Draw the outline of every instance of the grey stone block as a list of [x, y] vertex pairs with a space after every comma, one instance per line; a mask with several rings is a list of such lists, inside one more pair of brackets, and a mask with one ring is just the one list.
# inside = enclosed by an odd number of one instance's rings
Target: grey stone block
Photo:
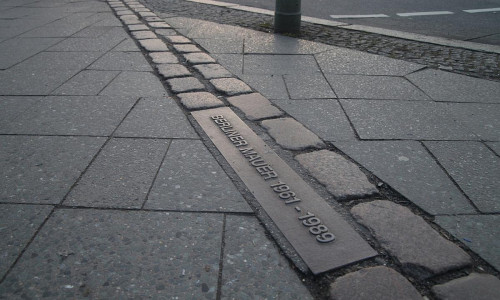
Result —
[[184, 93], [176, 95], [180, 98], [181, 103], [188, 109], [191, 110], [203, 109], [224, 106], [224, 104], [222, 101], [212, 94], [207, 92], [195, 92], [193, 93]]
[[341, 300], [349, 300], [353, 299], [362, 300], [396, 300], [405, 299], [420, 300], [423, 298], [407, 279], [397, 272], [389, 268], [380, 266], [378, 267], [372, 267], [348, 274], [336, 279], [330, 288], [330, 299]]
[[355, 164], [338, 154], [327, 150], [322, 150], [309, 153], [297, 155], [295, 158], [300, 164], [310, 172], [313, 177], [326, 186], [327, 190], [340, 200], [360, 198], [378, 194], [377, 188], [369, 182], [365, 174]]
[[159, 298], [177, 297], [183, 299], [215, 298], [219, 266], [223, 222], [222, 215], [98, 210], [73, 210], [63, 209], [55, 212], [44, 226], [18, 263], [0, 286], [0, 297], [10, 299], [18, 297], [20, 293], [30, 298], [78, 298], [89, 297], [102, 299], [117, 298], [146, 298], [153, 295]]
[[39, 137], [17, 136], [0, 136], [0, 169], [4, 171], [0, 183], [0, 202], [51, 204], [59, 204], [63, 198], [105, 141], [105, 138], [83, 137]]
[[145, 18], [143, 17], [155, 17], [156, 15], [156, 14], [150, 11], [142, 10], [137, 12], [141, 17]]
[[282, 116], [283, 112], [271, 104], [268, 99], [264, 98], [261, 94], [257, 93], [252, 93], [254, 94], [243, 95], [231, 97], [227, 99], [230, 104], [236, 107], [242, 111], [249, 120], [259, 120], [276, 117]]
[[0, 207], [0, 253], [2, 253], [2, 260], [0, 260], [0, 276], [3, 277], [13, 263], [14, 263], [21, 252], [27, 245], [35, 233], [48, 215], [52, 209], [52, 206], [38, 205], [1, 204]]
[[186, 53], [201, 52], [201, 48], [200, 50], [196, 45], [192, 44], [174, 44], [173, 47], [177, 52], [182, 53]]
[[178, 34], [175, 30], [171, 29], [155, 29], [154, 31], [159, 35], [161, 35], [165, 37], [167, 36], [176, 35]]
[[168, 48], [162, 40], [158, 39], [142, 39], [144, 40], [139, 40], [139, 42], [143, 48], [147, 50], [152, 52], [155, 51], [166, 51], [170, 50]]
[[232, 77], [232, 74], [219, 64], [204, 64], [200, 65], [195, 65], [194, 68], [201, 73], [204, 78], [206, 79], [223, 78]]
[[301, 124], [293, 119], [289, 118], [278, 118], [280, 119], [265, 120], [262, 122], [262, 126], [267, 129], [269, 133], [281, 147], [291, 150], [303, 150], [309, 148], [323, 148], [325, 145], [317, 136], [306, 128]]
[[436, 216], [435, 221], [436, 223], [455, 237], [498, 270], [500, 267], [500, 254], [498, 250], [500, 247], [500, 228], [498, 225], [500, 222], [500, 216], [496, 215], [463, 215], [461, 216]]
[[128, 10], [121, 10], [116, 12], [117, 17], [118, 16], [129, 15], [134, 15], [134, 11], [133, 13], [132, 11], [127, 9]]
[[245, 62], [243, 70], [243, 74], [273, 74], [277, 75], [292, 74], [308, 74], [321, 72], [320, 71], [317, 64], [313, 56], [305, 55], [245, 55]]
[[134, 38], [139, 39], [157, 39], [157, 38], [156, 34], [151, 31], [143, 30], [145, 31], [133, 31], [131, 32], [134, 37]]
[[[279, 75], [238, 75], [243, 81], [263, 95], [265, 97], [272, 100], [277, 99], [288, 99], [290, 98], [286, 87], [284, 81], [283, 76]], [[239, 71], [241, 74], [241, 66]]]
[[472, 213], [476, 212], [469, 202], [426, 150], [419, 142], [409, 141], [367, 141], [355, 142], [337, 142], [333, 144], [342, 151], [408, 199], [431, 215], [444, 214]]
[[141, 52], [108, 52], [88, 67], [88, 69], [99, 70], [106, 70], [110, 71], [114, 70], [137, 71], [152, 71], [152, 68], [144, 57]]
[[168, 24], [164, 22], [147, 22], [149, 23], [147, 24], [153, 28], [170, 28], [172, 27]]
[[221, 293], [222, 299], [263, 299], [276, 296], [285, 299], [313, 299], [307, 289], [291, 268], [272, 241], [267, 238], [263, 229], [255, 217], [239, 216], [226, 216], [225, 241]]
[[145, 208], [152, 209], [161, 209], [189, 211], [214, 211], [237, 212], [251, 212], [251, 209], [214, 158], [203, 145], [201, 141], [174, 140], [169, 150], [146, 203]]
[[302, 74], [294, 74], [292, 75], [284, 75], [284, 80], [289, 92], [291, 99], [297, 99], [332, 98], [336, 98], [336, 95], [322, 74], [312, 74], [305, 76]]
[[154, 63], [159, 64], [166, 64], [177, 63], [179, 62], [176, 56], [170, 52], [152, 52], [154, 53], [149, 53], [149, 55], [152, 59]]
[[163, 19], [156, 16], [149, 16], [142, 18], [147, 22], [158, 22], [163, 20]]
[[482, 144], [478, 142], [453, 142], [424, 142], [427, 147], [437, 158], [441, 164], [467, 195], [482, 212], [491, 213], [496, 213], [500, 212], [500, 158], [493, 153], [486, 147]]
[[198, 53], [188, 53], [183, 55], [187, 62], [193, 64], [213, 63], [215, 63], [216, 62], [214, 58], [213, 58], [209, 55], [205, 53], [200, 53], [202, 52]]
[[125, 16], [120, 16], [120, 18], [125, 25], [131, 25], [142, 24], [142, 23], [138, 18], [137, 16], [133, 15], [123, 15]]
[[471, 273], [471, 274], [465, 277], [459, 278], [443, 284], [432, 286], [432, 292], [441, 300], [466, 300], [470, 299], [481, 300], [490, 300], [497, 299], [500, 295], [500, 280], [496, 277], [492, 275], [486, 274]]
[[120, 126], [115, 134], [117, 136], [132, 137], [167, 138], [198, 138], [182, 111], [177, 105], [173, 99], [166, 97], [158, 98], [145, 98], [141, 99]]
[[238, 79], [234, 78], [221, 78], [219, 79], [214, 79], [210, 80], [210, 83], [214, 86], [216, 90], [220, 92], [230, 96], [247, 93], [251, 93], [252, 92], [251, 88], [242, 81]]
[[126, 71], [117, 76], [99, 95], [116, 95], [125, 97], [130, 96], [145, 97], [166, 95], [166, 92], [163, 86], [154, 74], [147, 72], [134, 72]]
[[119, 73], [118, 71], [102, 71], [84, 70], [72, 78], [64, 84], [51, 93], [53, 95], [98, 95], [100, 91], [108, 85], [110, 81], [114, 79]]
[[168, 141], [162, 140], [121, 139], [112, 139], [105, 147], [92, 164], [78, 183], [72, 190], [64, 202], [65, 205], [95, 207], [132, 208], [140, 209], [143, 204], [156, 173], [161, 163], [168, 146]]
[[179, 93], [195, 91], [204, 90], [205, 86], [197, 79], [193, 77], [188, 77], [184, 78], [177, 78], [171, 79], [167, 81], [170, 86], [173, 93]]
[[189, 76], [191, 75], [191, 73], [187, 68], [180, 64], [161, 64], [157, 66], [157, 68], [159, 73], [162, 77], [167, 79], [171, 78]]
[[127, 26], [130, 31], [140, 31], [149, 30], [149, 29], [146, 25], [142, 24], [131, 24]]
[[188, 44], [192, 43], [191, 40], [183, 36], [178, 35], [175, 35], [171, 36], [167, 36], [166, 38], [170, 43], [177, 44]]
[[358, 221], [370, 230], [370, 231], [383, 247], [401, 263], [404, 270], [413, 276], [421, 278], [425, 278], [451, 270], [467, 266], [471, 263], [470, 258], [465, 252], [456, 245], [441, 236], [420, 217], [415, 215], [408, 209], [404, 207], [388, 201], [379, 200], [357, 205], [351, 209], [351, 212]]

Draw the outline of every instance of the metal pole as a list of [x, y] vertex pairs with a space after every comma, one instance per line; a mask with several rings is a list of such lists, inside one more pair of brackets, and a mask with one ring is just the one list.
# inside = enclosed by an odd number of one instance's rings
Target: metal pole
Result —
[[274, 26], [275, 32], [282, 33], [300, 33], [301, 11], [301, 0], [276, 0], [275, 17]]

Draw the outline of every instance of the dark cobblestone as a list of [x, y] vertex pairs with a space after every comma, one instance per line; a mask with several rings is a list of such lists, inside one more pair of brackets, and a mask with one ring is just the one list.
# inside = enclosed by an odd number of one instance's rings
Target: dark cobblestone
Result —
[[[318, 25], [303, 22], [299, 38], [367, 52], [426, 65], [432, 68], [439, 68], [457, 73], [500, 81], [500, 55], [496, 54], [450, 47], [396, 38], [341, 28]], [[187, 17], [225, 24], [239, 26], [267, 32], [272, 31], [273, 17], [264, 15], [180, 0], [142, 0], [143, 3], [158, 13], [166, 13], [172, 16], [180, 16]]]

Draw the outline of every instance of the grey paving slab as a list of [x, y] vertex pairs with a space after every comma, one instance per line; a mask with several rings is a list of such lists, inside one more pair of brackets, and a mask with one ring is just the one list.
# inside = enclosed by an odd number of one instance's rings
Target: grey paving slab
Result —
[[124, 16], [120, 16], [119, 19], [122, 20], [123, 23], [127, 25], [139, 24], [143, 24], [142, 23], [137, 16], [133, 15], [122, 15]]
[[19, 297], [23, 294], [31, 298], [40, 298], [44, 296], [52, 298], [146, 298], [154, 295], [159, 298], [177, 297], [183, 299], [215, 298], [221, 242], [222, 215], [123, 211], [87, 210], [63, 210], [57, 210], [48, 221], [15, 267], [0, 287], [1, 297], [10, 298]]
[[156, 16], [156, 14], [150, 11], [144, 10], [139, 10], [138, 12], [141, 17], [152, 17]]
[[88, 70], [84, 70], [73, 77], [50, 94], [55, 95], [98, 95], [100, 91], [106, 87], [119, 73], [119, 71], [106, 71]]
[[342, 108], [337, 99], [312, 99], [310, 100], [299, 101], [291, 100], [273, 100], [274, 103], [317, 135], [322, 139], [326, 141], [349, 141], [356, 140], [354, 132]]
[[225, 68], [218, 64], [202, 64], [200, 65], [195, 65], [194, 68], [199, 72], [200, 72], [205, 79], [223, 78], [228, 77], [232, 77], [232, 74], [227, 70]]
[[498, 225], [500, 222], [500, 216], [496, 215], [464, 215], [462, 216], [438, 216], [435, 218], [435, 222], [472, 250], [498, 270], [500, 270], [500, 254], [498, 250], [500, 247], [500, 229]]
[[240, 80], [235, 78], [221, 78], [217, 79], [213, 79], [209, 81], [214, 87], [218, 91], [229, 96], [232, 96], [240, 94], [251, 93], [252, 91], [250, 87], [247, 84]]
[[194, 39], [196, 43], [197, 43], [211, 54], [217, 53], [230, 54], [242, 54], [243, 52], [244, 39], [240, 38], [241, 39], [234, 39], [216, 38], [210, 39], [204, 38], [202, 39]]
[[236, 75], [241, 76], [242, 75], [243, 67], [243, 55], [239, 54], [211, 54], [213, 58], [215, 58], [219, 64], [220, 64], [230, 71], [232, 73]]
[[495, 276], [487, 274], [471, 273], [470, 275], [453, 280], [443, 284], [433, 286], [432, 291], [438, 299], [443, 299], [465, 300], [470, 299], [485, 300], [496, 299], [500, 294], [500, 280]]
[[212, 22], [202, 21], [195, 22], [191, 21], [181, 20], [180, 21], [176, 20], [177, 24], [189, 29], [186, 34], [190, 38], [237, 38], [260, 37], [265, 37], [269, 34], [253, 30], [247, 29], [237, 26], [225, 25]]
[[319, 69], [317, 63], [312, 55], [245, 55], [243, 71], [244, 74], [272, 74], [276, 75], [293, 74], [311, 74], [318, 73]]
[[477, 142], [425, 142], [426, 147], [435, 155], [440, 163], [457, 183], [477, 207], [482, 212], [496, 213], [500, 212], [500, 173], [500, 158], [484, 145]]
[[105, 141], [105, 138], [81, 137], [39, 137], [17, 136], [0, 136], [0, 168], [3, 172], [0, 188], [1, 202], [56, 204], [60, 202]]
[[169, 52], [151, 52], [153, 53], [149, 53], [149, 55], [154, 63], [159, 64], [165, 64], [178, 63], [179, 61], [175, 55], [173, 53]]
[[52, 206], [38, 205], [0, 204], [0, 252], [2, 256], [2, 260], [0, 260], [0, 276], [3, 277], [12, 264], [13, 264], [21, 252], [32, 238], [36, 231], [48, 215], [52, 209]]
[[116, 136], [135, 137], [175, 138], [198, 138], [197, 135], [180, 108], [177, 105], [173, 99], [166, 97], [153, 97], [141, 99], [120, 126], [115, 134]]
[[367, 100], [340, 100], [341, 103], [354, 127], [361, 139], [394, 139], [415, 140], [419, 139], [432, 140], [474, 140], [479, 139], [466, 125], [462, 123], [450, 112], [445, 104], [425, 101], [426, 102]]
[[372, 234], [378, 241], [390, 254], [395, 256], [406, 272], [418, 278], [425, 278], [470, 265], [471, 260], [467, 253], [453, 243], [444, 238], [420, 217], [414, 214], [407, 208], [389, 201], [381, 200], [377, 200], [367, 203], [359, 204], [352, 208], [351, 212], [358, 221], [369, 229]]
[[148, 25], [153, 28], [171, 28], [171, 26], [165, 22], [148, 22]]
[[201, 52], [201, 49], [196, 46], [197, 45], [191, 44], [174, 44], [173, 47], [177, 52], [182, 53], [188, 53], [197, 52]]
[[82, 70], [99, 58], [104, 53], [96, 52], [42, 52], [34, 56], [33, 56], [12, 68], [10, 70], [14, 71], [35, 70], [42, 69], [46, 71], [50, 71], [55, 70], [59, 71], [66, 70]]
[[191, 110], [203, 109], [217, 107], [224, 106], [224, 103], [218, 98], [212, 94], [207, 92], [195, 92], [191, 93], [184, 93], [176, 95], [180, 98], [181, 103], [188, 109]]
[[62, 40], [59, 38], [17, 38], [4, 42], [0, 44], [0, 69], [6, 69], [13, 66], [22, 61], [44, 50], [57, 43]]
[[131, 31], [136, 31], [141, 30], [141, 31], [145, 30], [149, 30], [149, 29], [146, 25], [142, 24], [129, 24], [131, 25], [127, 25], [128, 29]]
[[340, 200], [353, 199], [357, 199], [379, 194], [378, 190], [373, 184], [369, 182], [365, 174], [360, 170], [358, 166], [348, 160], [339, 154], [326, 150], [312, 152], [298, 155], [295, 158], [303, 167], [309, 171], [311, 175], [321, 183], [326, 186], [327, 190]]
[[403, 76], [423, 68], [424, 66], [422, 65], [394, 59], [379, 55], [371, 54], [364, 52], [343, 48], [335, 48], [335, 49], [315, 55], [317, 61], [324, 73], [351, 75], [376, 75], [399, 76]]
[[132, 39], [126, 39], [124, 40], [114, 48], [113, 47], [112, 51], [120, 51], [137, 52], [141, 51], [139, 48]]
[[65, 39], [56, 45], [46, 50], [48, 51], [64, 52], [67, 51], [79, 52], [84, 51], [93, 51], [104, 52], [108, 51], [113, 48], [121, 42], [125, 37], [124, 35], [120, 34], [113, 35], [105, 35], [104, 37], [94, 38], [85, 38], [87, 37], [79, 38], [73, 37]]
[[104, 35], [113, 34], [117, 32], [118, 30], [123, 32], [123, 28], [118, 28], [114, 26], [106, 26], [98, 24], [97, 24], [93, 26], [90, 26], [80, 31], [72, 36], [72, 37], [79, 38], [98, 38], [103, 36]]
[[160, 35], [165, 36], [177, 35], [178, 34], [175, 30], [171, 29], [155, 29], [156, 34]]
[[383, 266], [372, 267], [353, 272], [336, 279], [334, 283], [330, 285], [330, 299], [347, 300], [355, 299], [360, 300], [393, 300], [408, 299], [419, 300], [423, 298], [418, 291], [411, 284], [406, 278], [394, 270]]
[[316, 135], [303, 126], [303, 125], [291, 118], [278, 118], [280, 119], [265, 120], [261, 123], [263, 127], [267, 129], [269, 134], [274, 138], [279, 145], [286, 149], [293, 150], [303, 150], [309, 148], [323, 148], [325, 145]]
[[186, 60], [188, 63], [195, 64], [211, 63], [215, 63], [216, 62], [214, 58], [213, 58], [209, 55], [205, 53], [186, 53], [188, 54], [183, 54], [183, 56]]
[[156, 39], [157, 37], [155, 33], [151, 31], [145, 30], [143, 31], [133, 31], [131, 32], [134, 37], [134, 38], [139, 39]]
[[245, 39], [244, 53], [263, 54], [313, 54], [322, 52], [333, 48], [332, 46], [285, 36], [276, 34], [268, 34], [264, 36], [249, 37]]
[[153, 22], [162, 21], [163, 19], [159, 17], [155, 16], [147, 16], [143, 18], [145, 21], [149, 22]]
[[201, 141], [174, 140], [170, 147], [165, 160], [161, 168], [144, 208], [153, 209], [161, 209], [191, 211], [214, 211], [237, 212], [253, 212], [249, 206], [228, 177]]
[[323, 75], [318, 73], [319, 74], [310, 74], [306, 76], [300, 74], [284, 75], [284, 80], [291, 98], [292, 99], [334, 98], [336, 98], [336, 95], [327, 81]]
[[467, 103], [447, 103], [445, 108], [462, 123], [467, 126], [469, 130], [484, 140], [496, 141], [500, 141], [500, 104]]
[[148, 51], [167, 51], [169, 50], [165, 43], [160, 39], [141, 39], [143, 40], [139, 40], [139, 42], [144, 49]]
[[178, 77], [191, 76], [192, 75], [190, 71], [184, 66], [180, 64], [161, 64], [157, 66], [157, 68], [159, 73], [162, 77], [167, 79], [172, 78]]
[[239, 216], [227, 216], [225, 232], [225, 242], [221, 292], [221, 299], [264, 299], [268, 298], [279, 299], [313, 299], [308, 290], [290, 267], [285, 258], [279, 253], [279, 249], [267, 237], [263, 229], [255, 217]]
[[173, 93], [182, 93], [187, 92], [204, 90], [205, 86], [199, 80], [194, 77], [186, 77], [184, 78], [178, 78], [170, 79], [167, 81]]
[[55, 22], [45, 26], [39, 27], [32, 30], [21, 35], [20, 37], [31, 37], [35, 38], [42, 37], [69, 37], [81, 30], [86, 26], [82, 24], [77, 24], [73, 25], [66, 23], [59, 22]]
[[129, 96], [147, 97], [152, 96], [162, 96], [167, 94], [163, 86], [154, 74], [147, 72], [133, 72], [127, 71], [119, 74], [99, 95], [115, 95], [124, 97]]
[[386, 183], [421, 208], [432, 215], [441, 214], [475, 213], [475, 209], [471, 205], [420, 143], [411, 141], [366, 141], [354, 142], [336, 142], [334, 145]]
[[152, 69], [148, 62], [140, 52], [120, 52], [109, 52], [104, 55], [87, 68], [93, 70], [109, 70], [107, 71], [115, 70], [138, 71], [152, 71]]
[[37, 102], [42, 100], [44, 97], [28, 96], [10, 96], [6, 97], [0, 97], [0, 131], [3, 131], [6, 126], [8, 126], [9, 122], [16, 120], [20, 116], [27, 110]]
[[500, 155], [500, 142], [489, 142], [487, 143], [486, 143], [499, 157]]
[[260, 120], [270, 118], [279, 117], [283, 115], [283, 112], [271, 104], [271, 102], [260, 94], [258, 93], [253, 93], [251, 94], [243, 95], [231, 97], [227, 99], [231, 105], [235, 106], [242, 111], [249, 120]]
[[[289, 99], [289, 95], [286, 86], [284, 82], [283, 76], [279, 75], [241, 75], [236, 73], [243, 81], [269, 99]], [[241, 74], [241, 66], [239, 71]]]
[[110, 135], [119, 124], [136, 101], [134, 97], [113, 97], [91, 96], [49, 96], [39, 101], [10, 123], [0, 130], [3, 133], [14, 134], [36, 134], [59, 135]]
[[64, 201], [64, 205], [92, 207], [132, 208], [140, 209], [152, 184], [169, 144], [169, 140], [161, 140], [123, 139], [111, 139], [105, 147]]
[[427, 69], [425, 70], [408, 75], [407, 78], [424, 91], [432, 98], [437, 101], [456, 102], [469, 102], [496, 103], [500, 103], [500, 83], [492, 81], [470, 77], [462, 75], [436, 70]]
[[327, 74], [325, 76], [328, 81], [332, 86], [339, 98], [373, 99], [415, 100], [431, 100], [424, 93], [405, 79], [401, 77], [377, 76], [343, 75]]

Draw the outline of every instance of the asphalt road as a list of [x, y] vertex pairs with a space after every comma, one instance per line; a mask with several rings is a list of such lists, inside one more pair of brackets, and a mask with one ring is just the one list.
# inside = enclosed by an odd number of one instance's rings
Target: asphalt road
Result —
[[[442, 37], [460, 40], [467, 40], [482, 43], [500, 45], [500, 0], [478, 0], [474, 1], [466, 0], [424, 0], [418, 1], [408, 0], [302, 0], [302, 15], [329, 20], [334, 20], [351, 24], [365, 25], [389, 29]], [[274, 10], [275, 0], [218, 0], [224, 2], [235, 3], [255, 7]], [[494, 9], [498, 11], [472, 12], [464, 11], [476, 9]], [[406, 13], [419, 13], [420, 15], [407, 16]], [[367, 17], [367, 15], [380, 15], [375, 17]]]

